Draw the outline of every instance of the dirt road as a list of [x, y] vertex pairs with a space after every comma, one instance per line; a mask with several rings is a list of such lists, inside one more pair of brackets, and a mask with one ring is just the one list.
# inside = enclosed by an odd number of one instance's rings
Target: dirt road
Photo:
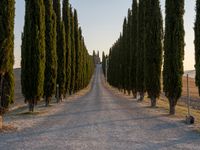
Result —
[[[200, 134], [193, 131], [183, 123], [179, 121], [171, 119], [162, 114], [150, 113], [146, 107], [142, 107], [135, 101], [130, 101], [114, 95], [104, 86], [100, 66], [98, 66], [93, 80], [91, 91], [83, 97], [75, 99], [71, 101], [66, 101], [51, 108], [51, 113], [42, 115], [22, 118], [13, 116], [11, 120], [20, 128], [17, 132], [9, 133], [0, 133], [0, 150], [5, 150], [22, 149], [27, 150], [31, 149], [38, 150], [61, 150], [59, 149], [68, 150], [135, 150], [139, 149], [144, 150], [168, 150], [172, 149], [189, 150], [200, 150]], [[4, 119], [9, 120], [9, 117]]]

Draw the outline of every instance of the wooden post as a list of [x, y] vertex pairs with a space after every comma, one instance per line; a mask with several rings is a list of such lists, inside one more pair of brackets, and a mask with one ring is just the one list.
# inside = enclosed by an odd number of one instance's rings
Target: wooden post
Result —
[[190, 100], [189, 87], [189, 77], [187, 73], [187, 101], [188, 105], [187, 103], [188, 107], [188, 116], [190, 116]]

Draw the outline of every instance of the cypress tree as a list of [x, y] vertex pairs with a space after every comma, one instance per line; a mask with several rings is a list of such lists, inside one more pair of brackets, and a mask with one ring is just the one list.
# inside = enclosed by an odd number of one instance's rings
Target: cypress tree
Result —
[[156, 98], [158, 98], [160, 94], [161, 88], [160, 83], [161, 75], [162, 55], [162, 17], [161, 13], [159, 0], [149, 0], [145, 3], [147, 4], [146, 11], [146, 38], [145, 60], [145, 81], [146, 89], [151, 100], [151, 106], [154, 107], [156, 106]]
[[83, 83], [83, 65], [84, 67], [83, 62], [84, 64], [83, 55], [84, 50], [83, 47], [84, 44], [83, 43], [82, 31], [80, 26], [79, 29], [79, 43], [80, 47], [79, 54], [79, 59], [80, 63], [79, 61], [79, 66], [80, 70], [79, 68], [80, 71], [78, 81], [79, 79], [79, 89], [80, 89], [84, 88]]
[[[62, 26], [61, 23], [61, 11], [60, 0], [53, 0], [53, 8], [56, 15], [56, 29], [57, 35], [56, 39], [57, 43], [56, 44], [57, 48], [56, 46], [57, 58], [57, 81], [56, 81], [58, 86], [60, 87], [59, 82], [61, 79], [58, 78], [62, 77], [62, 72], [61, 74], [60, 67], [62, 66], [58, 65], [62, 63], [62, 58], [60, 58], [58, 57], [64, 57], [60, 55], [62, 54], [62, 47], [61, 43], [62, 45], [61, 40], [62, 40], [61, 37], [62, 39], [61, 26]], [[60, 93], [59, 95], [56, 95], [57, 99], [57, 101], [58, 103], [61, 99], [60, 95], [61, 97]], [[64, 65], [63, 63], [62, 65]], [[58, 89], [60, 89], [59, 87]]]
[[0, 51], [0, 116], [4, 110], [8, 108], [9, 104], [13, 102], [14, 88], [13, 66], [14, 62], [14, 56], [13, 52], [14, 48], [14, 27], [15, 7], [15, 0], [1, 0], [0, 3]]
[[143, 101], [144, 97], [145, 89], [144, 72], [144, 54], [146, 46], [145, 45], [145, 37], [146, 39], [145, 32], [145, 0], [139, 0], [138, 17], [138, 45], [136, 53], [136, 86], [137, 90], [139, 93], [140, 97], [139, 101]]
[[69, 0], [63, 0], [63, 20], [65, 25], [66, 39], [66, 80], [65, 89], [65, 93], [68, 93], [70, 89], [71, 77], [71, 28], [70, 24], [71, 26], [70, 19], [70, 13]]
[[200, 93], [200, 0], [197, 0], [196, 3], [196, 14], [195, 29], [194, 27], [195, 33], [195, 42], [194, 40], [195, 46], [195, 62], [196, 76], [195, 78], [196, 82], [196, 86], [197, 84], [199, 91], [199, 95]]
[[56, 15], [57, 27], [57, 51], [61, 48], [59, 47], [60, 45], [60, 41], [59, 37], [61, 36], [61, 30], [60, 32], [61, 28], [60, 30], [61, 24], [61, 11], [60, 0], [53, 0], [53, 9]]
[[131, 12], [129, 8], [128, 12], [128, 17], [126, 19], [126, 24], [124, 30], [123, 40], [124, 54], [125, 58], [124, 56], [124, 92], [126, 93], [127, 90], [128, 94], [130, 94], [129, 85], [129, 76], [130, 64], [129, 60], [130, 62], [130, 49], [129, 45], [130, 47], [129, 32], [129, 26], [130, 22], [129, 17], [130, 19], [129, 15], [132, 15], [130, 14]]
[[132, 29], [132, 12], [129, 8], [128, 12], [128, 16], [127, 29], [126, 33], [127, 32], [126, 38], [127, 42], [126, 41], [127, 45], [126, 43], [127, 47], [127, 55], [126, 62], [127, 66], [126, 73], [127, 74], [126, 77], [126, 89], [129, 95], [130, 95], [131, 91], [134, 91], [131, 89], [133, 89], [131, 85], [132, 82], [131, 82], [133, 78], [135, 78], [132, 73], [131, 70], [133, 66], [132, 65], [132, 56], [131, 58], [132, 52], [132, 42], [131, 44], [132, 40], [131, 42], [132, 37], [131, 33]]
[[76, 65], [75, 62], [76, 64], [75, 56], [76, 58], [75, 49], [75, 43], [74, 36], [75, 38], [74, 29], [74, 16], [71, 5], [70, 7], [70, 17], [71, 21], [70, 19], [71, 26], [70, 24], [71, 28], [71, 77], [70, 88], [70, 92], [68, 93], [72, 94], [74, 92], [75, 84], [75, 69]]
[[96, 54], [94, 49], [93, 52], [93, 56], [92, 54], [93, 58], [93, 62], [95, 63], [96, 66]]
[[79, 89], [80, 73], [80, 64], [81, 62], [80, 57], [81, 59], [80, 54], [80, 43], [79, 39], [80, 41], [79, 35], [80, 37], [79, 33], [78, 20], [77, 12], [75, 8], [74, 13], [74, 34], [75, 38], [74, 36], [75, 44], [75, 91], [76, 93]]
[[136, 56], [137, 48], [138, 32], [137, 33], [138, 25], [138, 7], [137, 0], [133, 0], [132, 8], [132, 12], [131, 25], [132, 23], [131, 30], [132, 28], [131, 33], [131, 38], [129, 39], [131, 42], [131, 55], [130, 53], [131, 59], [131, 82], [130, 80], [131, 88], [132, 92], [135, 98], [136, 98], [137, 91], [136, 88], [136, 68], [137, 64], [136, 60], [137, 60]]
[[[84, 61], [83, 66], [83, 87], [85, 87], [87, 83], [87, 74], [86, 70], [87, 58], [87, 53], [85, 48], [84, 39], [83, 40], [83, 63]], [[93, 57], [92, 55], [92, 60], [94, 63]]]
[[39, 99], [40, 99], [43, 94], [44, 82], [45, 57], [45, 10], [43, 2], [43, 0], [26, 0], [25, 2], [26, 8], [25, 17], [25, 21], [24, 30], [22, 36], [22, 55], [21, 53], [22, 59], [21, 64], [22, 70], [21, 74], [22, 92], [25, 98], [25, 99], [29, 104], [29, 110], [32, 111], [34, 110], [34, 106]]
[[57, 54], [58, 54], [59, 61], [58, 62], [58, 66], [59, 66], [57, 70], [58, 70], [58, 73], [57, 82], [59, 86], [59, 97], [62, 102], [62, 98], [63, 99], [65, 95], [65, 91], [66, 77], [66, 41], [65, 36], [66, 38], [65, 31], [65, 27], [63, 22], [61, 22], [60, 30], [61, 32], [60, 37], [61, 35], [60, 40], [61, 46]]
[[45, 22], [46, 30], [45, 34], [46, 50], [46, 62], [45, 73], [44, 90], [44, 94], [46, 102], [46, 106], [48, 106], [50, 101], [53, 94], [55, 94], [56, 87], [57, 69], [57, 62], [56, 43], [56, 16], [53, 10], [52, 0], [44, 0], [45, 8]]
[[[119, 60], [119, 69], [116, 68], [117, 67], [114, 63], [115, 67], [117, 70], [115, 70], [115, 73], [118, 74], [117, 81], [118, 79], [118, 83], [116, 83], [116, 84], [121, 92], [122, 88], [123, 90], [123, 85], [122, 87], [123, 83], [123, 60], [124, 62], [122, 55], [123, 57], [123, 49], [122, 40], [123, 42], [122, 38], [123, 40], [121, 33], [120, 36], [116, 44], [116, 50], [118, 54], [117, 53]], [[110, 56], [109, 58], [109, 63], [110, 61]], [[112, 68], [110, 67], [109, 67], [110, 69]], [[110, 63], [109, 64], [110, 66]]]
[[184, 26], [183, 22], [184, 8], [184, 0], [166, 0], [166, 6], [165, 4], [166, 10], [165, 27], [164, 48], [164, 59], [163, 78], [164, 92], [169, 101], [170, 110], [170, 114], [175, 114], [175, 107], [179, 98], [180, 98], [182, 91], [182, 81], [183, 69], [184, 49]]
[[123, 76], [121, 80], [122, 80], [121, 82], [122, 88], [124, 91], [125, 94], [126, 92], [126, 85], [127, 73], [127, 69], [128, 67], [126, 59], [127, 59], [127, 42], [126, 44], [127, 40], [127, 18], [124, 19], [123, 27], [123, 31], [122, 44], [123, 49], [122, 54], [122, 60], [123, 58], [122, 65], [122, 72]]
[[102, 67], [104, 75], [105, 75], [106, 67], [106, 59], [104, 51], [103, 50], [102, 57]]

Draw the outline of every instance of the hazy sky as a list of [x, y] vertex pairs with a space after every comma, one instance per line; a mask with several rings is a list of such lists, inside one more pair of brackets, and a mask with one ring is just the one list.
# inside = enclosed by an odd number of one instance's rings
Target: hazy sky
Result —
[[[124, 17], [128, 15], [127, 14], [128, 8], [131, 8], [132, 0], [70, 0], [70, 2], [74, 8], [78, 10], [79, 23], [82, 28], [83, 32], [83, 37], [84, 35], [86, 45], [91, 55], [93, 50], [99, 50], [101, 55], [102, 51], [108, 52], [113, 43], [118, 39], [119, 35], [122, 30], [122, 25]], [[185, 44], [186, 42], [185, 52], [184, 69], [187, 70], [194, 69], [194, 43], [193, 45], [194, 37], [194, 32], [193, 30], [195, 18], [195, 0], [185, 0], [185, 14], [184, 19], [186, 36], [185, 37]], [[16, 0], [16, 8], [15, 31], [15, 67], [20, 67], [21, 49], [21, 32], [23, 31], [24, 19], [24, 0]], [[165, 0], [161, 0], [161, 4], [163, 15], [164, 20], [164, 6]]]

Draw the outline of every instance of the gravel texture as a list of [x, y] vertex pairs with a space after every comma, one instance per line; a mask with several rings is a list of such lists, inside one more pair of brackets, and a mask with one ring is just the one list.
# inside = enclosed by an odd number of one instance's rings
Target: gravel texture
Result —
[[169, 150], [173, 149], [186, 150], [200, 150], [200, 134], [192, 130], [192, 128], [175, 119], [170, 119], [167, 115], [151, 113], [147, 107], [142, 107], [135, 101], [129, 101], [124, 98], [114, 95], [103, 83], [102, 75], [100, 66], [98, 66], [91, 87], [91, 91], [84, 96], [65, 101], [61, 104], [55, 105], [46, 112], [45, 111], [39, 115], [11, 115], [5, 116], [5, 122], [11, 122], [19, 129], [15, 132], [7, 133], [0, 133], [0, 150], [47, 150], [115, 150]]

